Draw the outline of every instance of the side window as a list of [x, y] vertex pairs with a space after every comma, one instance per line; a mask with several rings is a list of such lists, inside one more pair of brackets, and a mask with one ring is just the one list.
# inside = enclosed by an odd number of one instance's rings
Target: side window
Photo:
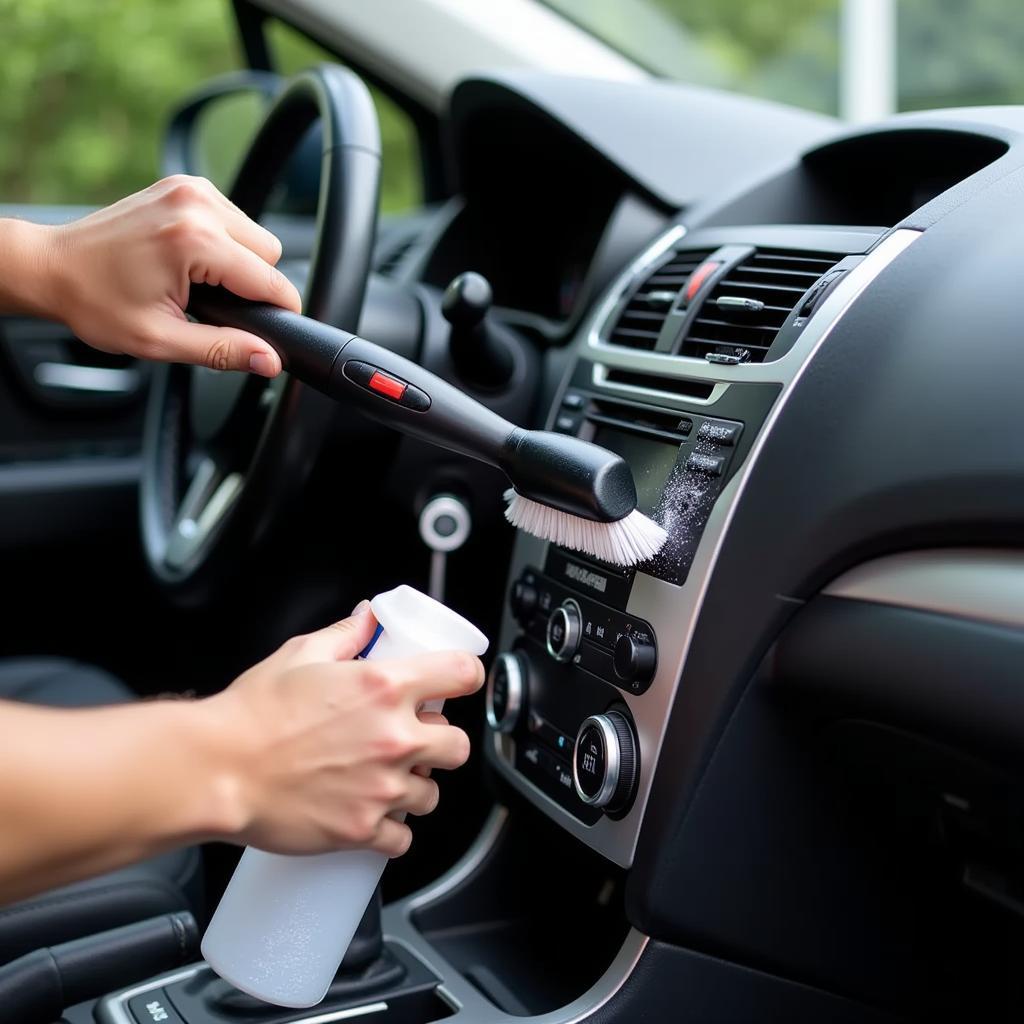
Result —
[[[370, 86], [370, 91], [378, 113], [382, 144], [381, 212], [397, 213], [413, 209], [421, 205], [423, 200], [423, 176], [416, 131], [409, 115], [382, 91]], [[275, 21], [268, 24], [267, 34], [275, 67], [282, 75], [291, 75], [312, 65], [325, 62], [336, 63], [339, 59], [285, 23]]]
[[200, 0], [109, 2], [102, 3], [35, 0], [28, 2], [0, 2], [3, 43], [0, 74], [0, 202], [106, 204], [151, 183], [159, 173], [160, 146], [169, 111], [203, 80], [241, 66], [230, 4]]

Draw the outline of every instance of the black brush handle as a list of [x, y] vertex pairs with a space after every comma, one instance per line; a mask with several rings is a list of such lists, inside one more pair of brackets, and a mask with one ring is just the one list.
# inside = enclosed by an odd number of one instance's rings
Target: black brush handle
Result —
[[243, 300], [222, 289], [194, 284], [187, 313], [202, 322], [246, 330], [265, 340], [277, 351], [286, 370], [306, 384], [339, 401], [354, 404], [368, 416], [406, 434], [497, 467], [506, 474], [519, 494], [560, 510], [600, 522], [618, 521], [635, 508], [637, 498], [631, 471], [621, 456], [567, 435], [519, 428], [439, 377], [415, 363], [362, 338], [276, 306]]

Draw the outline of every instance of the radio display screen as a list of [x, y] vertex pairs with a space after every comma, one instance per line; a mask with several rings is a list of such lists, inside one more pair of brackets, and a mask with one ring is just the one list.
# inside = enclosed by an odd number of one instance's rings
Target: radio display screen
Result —
[[668, 479], [676, 463], [680, 446], [608, 427], [600, 427], [593, 438], [594, 443], [619, 455], [627, 462], [632, 470], [637, 491], [639, 509], [645, 514], [651, 516], [656, 512], [663, 496]]

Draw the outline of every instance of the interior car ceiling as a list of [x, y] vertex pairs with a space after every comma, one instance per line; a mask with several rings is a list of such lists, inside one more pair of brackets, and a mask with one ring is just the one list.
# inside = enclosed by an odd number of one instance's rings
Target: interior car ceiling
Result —
[[[659, 669], [646, 693], [549, 660], [508, 591], [531, 571], [537, 586], [591, 600], [580, 585], [550, 578], [559, 554], [504, 527], [496, 474], [357, 422], [343, 410], [307, 489], [287, 511], [289, 544], [266, 543], [216, 608], [170, 606], [145, 574], [132, 537], [143, 389], [112, 404], [75, 405], [38, 387], [37, 362], [89, 359], [63, 331], [13, 318], [0, 321], [0, 450], [17, 454], [0, 468], [0, 540], [5, 575], [16, 593], [2, 653], [72, 653], [120, 672], [139, 692], [212, 691], [287, 635], [348, 611], [360, 596], [406, 581], [425, 589], [429, 557], [416, 535], [416, 514], [430, 495], [455, 490], [473, 507], [474, 536], [449, 562], [447, 601], [493, 637], [492, 653], [526, 652], [543, 699], [590, 713], [664, 707], [663, 719], [640, 732], [642, 796], [619, 814], [589, 810], [516, 759], [529, 737], [487, 730], [482, 696], [450, 709], [477, 740], [470, 766], [447, 782], [440, 811], [417, 824], [419, 857], [389, 870], [390, 897], [431, 881], [472, 842], [494, 800], [510, 809], [502, 839], [433, 905], [396, 905], [388, 927], [421, 931], [511, 1016], [552, 1011], [614, 974], [631, 940], [637, 955], [587, 1020], [692, 1019], [1015, 1019], [1024, 1005], [1019, 968], [1024, 907], [1020, 669], [1024, 661], [1024, 615], [994, 616], [956, 580], [993, 580], [986, 566], [1024, 541], [1019, 267], [1024, 263], [1024, 111], [1015, 107], [913, 114], [854, 131], [812, 114], [661, 83], [594, 83], [524, 72], [477, 75], [457, 86], [444, 125], [455, 171], [450, 198], [385, 228], [360, 328], [377, 343], [403, 348], [414, 332], [420, 363], [458, 381], [439, 304], [446, 283], [463, 269], [485, 269], [495, 293], [494, 317], [530, 369], [531, 388], [478, 396], [522, 425], [557, 427], [566, 395], [581, 396], [569, 431], [643, 411], [633, 430], [664, 441], [676, 422], [743, 425], [687, 576], [624, 575], [621, 613], [643, 618], [644, 593], [666, 595], [658, 625]], [[800, 322], [798, 302], [759, 361], [716, 362], [656, 346], [616, 344], [609, 333], [648, 275], [691, 249], [738, 267], [759, 253], [843, 266], [824, 299]], [[941, 583], [911, 605], [886, 584], [886, 558], [919, 552]], [[293, 224], [285, 264], [301, 279], [310, 235]], [[515, 984], [504, 997], [494, 976], [504, 955]], [[616, 574], [583, 558], [579, 563], [615, 589]], [[616, 941], [580, 943], [574, 923]], [[509, 929], [489, 961], [482, 935], [500, 932]], [[686, 336], [701, 311], [675, 308]], [[210, 652], [198, 673], [181, 646]], [[564, 973], [543, 969], [570, 944]], [[25, 216], [59, 218], [67, 211], [19, 208]], [[843, 581], [870, 565], [872, 586]], [[677, 651], [682, 671], [668, 679], [668, 651]]]

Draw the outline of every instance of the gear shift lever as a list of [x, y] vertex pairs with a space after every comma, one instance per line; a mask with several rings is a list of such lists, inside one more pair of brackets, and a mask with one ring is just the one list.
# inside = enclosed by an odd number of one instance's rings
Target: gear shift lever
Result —
[[487, 319], [493, 298], [491, 287], [486, 278], [475, 272], [467, 271], [454, 278], [445, 290], [440, 311], [451, 325], [450, 342], [450, 354], [457, 371], [467, 382], [485, 388], [498, 389], [508, 383], [514, 370], [513, 356], [506, 343], [498, 337]]

